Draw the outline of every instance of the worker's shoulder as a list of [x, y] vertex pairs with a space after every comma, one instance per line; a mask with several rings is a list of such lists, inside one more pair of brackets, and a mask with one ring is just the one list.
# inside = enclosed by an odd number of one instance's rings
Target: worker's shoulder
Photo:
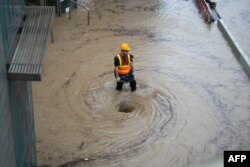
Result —
[[119, 62], [119, 58], [116, 56], [114, 56], [114, 60], [115, 62]]
[[[116, 55], [115, 54], [114, 59], [118, 59], [118, 55]], [[134, 58], [134, 55], [130, 54], [129, 54], [131, 58]]]

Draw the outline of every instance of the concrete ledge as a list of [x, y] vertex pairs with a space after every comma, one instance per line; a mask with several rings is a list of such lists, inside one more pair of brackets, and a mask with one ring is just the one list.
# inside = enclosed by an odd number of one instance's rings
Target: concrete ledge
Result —
[[236, 55], [239, 59], [245, 70], [248, 75], [250, 76], [250, 61], [246, 54], [245, 54], [243, 50], [240, 46], [239, 44], [233, 36], [232, 33], [231, 33], [222, 19], [219, 19], [217, 24], [219, 28], [224, 35], [229, 44]]

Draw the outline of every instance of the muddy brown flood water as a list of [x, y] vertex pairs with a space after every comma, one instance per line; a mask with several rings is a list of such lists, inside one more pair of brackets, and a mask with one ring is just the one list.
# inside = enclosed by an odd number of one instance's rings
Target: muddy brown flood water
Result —
[[[80, 8], [72, 12], [72, 21], [68, 20], [68, 15], [55, 19], [54, 30], [55, 42], [50, 44], [47, 54], [42, 82], [33, 84], [33, 90], [36, 126], [37, 152], [39, 165], [60, 166], [91, 166], [168, 167], [184, 167], [207, 162], [221, 158], [224, 150], [231, 150], [250, 149], [250, 83], [248, 78], [215, 24], [209, 27], [202, 19], [193, 1], [173, 0], [107, 0], [103, 1], [89, 0], [87, 4], [91, 10], [91, 21], [90, 26], [86, 25], [86, 12]], [[135, 75], [138, 86], [136, 92], [131, 93], [129, 85], [125, 85], [121, 93], [115, 90], [116, 83], [113, 74], [113, 58], [119, 51], [119, 44], [124, 41], [129, 43], [131, 47], [131, 52], [134, 56]]]

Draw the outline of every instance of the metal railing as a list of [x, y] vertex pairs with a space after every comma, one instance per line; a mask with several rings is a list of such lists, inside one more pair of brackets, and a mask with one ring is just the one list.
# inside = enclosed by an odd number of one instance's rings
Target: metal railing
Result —
[[88, 25], [90, 25], [90, 17], [89, 19], [90, 15], [90, 11], [88, 7], [87, 9], [87, 7], [72, 0], [68, 1], [70, 2], [69, 13], [69, 19], [71, 19], [71, 3], [73, 3], [81, 7], [82, 7], [82, 8], [87, 10], [87, 15]]

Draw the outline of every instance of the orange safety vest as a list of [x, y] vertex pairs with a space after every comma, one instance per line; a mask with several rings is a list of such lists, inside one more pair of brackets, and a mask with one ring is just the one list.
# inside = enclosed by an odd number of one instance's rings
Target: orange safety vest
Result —
[[117, 56], [118, 60], [119, 58], [118, 74], [123, 75], [125, 75], [129, 73], [131, 69], [131, 64], [130, 66], [131, 60], [130, 56], [128, 53], [127, 58], [127, 63], [126, 61], [125, 63], [120, 55], [119, 53]]

